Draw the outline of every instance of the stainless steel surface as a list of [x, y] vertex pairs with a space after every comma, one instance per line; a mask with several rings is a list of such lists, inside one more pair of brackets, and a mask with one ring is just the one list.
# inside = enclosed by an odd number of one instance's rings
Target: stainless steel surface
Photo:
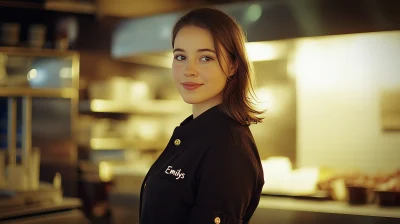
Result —
[[8, 143], [8, 147], [9, 165], [16, 165], [16, 150], [17, 120], [17, 99], [15, 98], [8, 98], [8, 116], [7, 114], [8, 120], [8, 125], [7, 132], [8, 140], [7, 138]]
[[[58, 216], [62, 216], [61, 211], [72, 211], [76, 209], [79, 209], [82, 205], [80, 200], [76, 198], [65, 198], [61, 201], [56, 203], [49, 202], [40, 204], [34, 204], [5, 209], [0, 210], [0, 222], [3, 223], [56, 223], [54, 222], [50, 222], [49, 218], [53, 219]], [[73, 222], [65, 222], [69, 218], [64, 216], [64, 220], [60, 218], [58, 221], [63, 221], [60, 223], [86, 223], [84, 222], [75, 222], [77, 221], [83, 221], [85, 218], [81, 214], [81, 220], [77, 219]], [[48, 216], [45, 215], [47, 212]], [[49, 214], [53, 213], [53, 215]]]
[[54, 213], [44, 214], [40, 216], [35, 216], [23, 219], [15, 219], [10, 221], [2, 222], [5, 224], [55, 224], [53, 223], [62, 224], [89, 224], [91, 223], [85, 216], [81, 210], [77, 209], [73, 209], [73, 210], [62, 211]]
[[175, 100], [150, 100], [140, 101], [133, 103], [128, 103], [122, 104], [118, 101], [96, 99], [88, 101], [81, 101], [79, 104], [79, 110], [82, 112], [88, 112], [111, 113], [123, 113], [136, 114], [159, 115], [174, 115], [180, 113], [190, 112], [191, 108], [181, 101]]
[[[216, 7], [235, 18], [245, 31], [249, 42], [266, 41], [304, 37], [383, 31], [400, 29], [400, 1], [390, 0], [336, 0], [332, 1], [318, 0], [301, 1], [297, 0], [283, 0], [279, 1], [253, 1], [221, 5]], [[112, 54], [114, 58], [142, 63], [161, 64], [162, 67], [168, 57], [166, 53], [171, 47], [171, 34], [173, 25], [184, 12], [180, 11], [172, 13], [139, 18], [127, 19], [120, 23], [115, 32], [112, 44]], [[143, 63], [143, 57], [138, 57], [138, 55], [150, 58]]]
[[35, 97], [56, 98], [77, 98], [78, 96], [78, 90], [73, 88], [51, 89], [35, 89], [23, 87], [1, 87], [0, 90], [0, 97], [22, 97], [26, 96]]
[[27, 169], [29, 168], [29, 158], [31, 154], [32, 144], [32, 98], [28, 96], [25, 97], [23, 97], [22, 102], [22, 140], [23, 138], [22, 145], [22, 149], [23, 149], [22, 153], [21, 162], [23, 166]]
[[400, 131], [400, 86], [396, 86], [398, 87], [386, 88], [388, 89], [383, 89], [380, 94], [380, 108], [381, 126], [383, 130], [390, 131]]
[[262, 123], [250, 126], [255, 140], [257, 144], [261, 159], [265, 159], [270, 157], [279, 155], [287, 157], [291, 160], [293, 166], [296, 167], [297, 155], [296, 148], [297, 140], [296, 115], [297, 111], [296, 88], [296, 82], [295, 78], [290, 76], [287, 71], [288, 63], [286, 60], [274, 60], [272, 61], [259, 61], [254, 63], [255, 78], [257, 82], [257, 88], [261, 88], [263, 91], [256, 92], [258, 98], [260, 102], [268, 102], [269, 107], [264, 115], [265, 117]]
[[[63, 198], [62, 194], [62, 190], [56, 189], [50, 184], [42, 184], [39, 189], [31, 190], [27, 190], [13, 191], [15, 190], [9, 191], [13, 193], [12, 197], [5, 197], [0, 200], [0, 220], [5, 217], [13, 216], [12, 212], [22, 212], [17, 209], [25, 206], [30, 206], [35, 205], [38, 207], [42, 203], [46, 204], [53, 203], [60, 203]], [[10, 212], [3, 212], [7, 210]]]
[[71, 129], [71, 135], [70, 137], [72, 142], [75, 143], [72, 147], [73, 147], [70, 154], [70, 159], [71, 163], [77, 163], [78, 161], [78, 154], [77, 139], [78, 127], [77, 122], [78, 124], [79, 102], [79, 96], [80, 64], [80, 55], [75, 53], [72, 57], [71, 70], [72, 84], [73, 90], [75, 94], [71, 99], [71, 108], [70, 112], [71, 122], [70, 121]]
[[[22, 161], [27, 161], [31, 147], [37, 147], [41, 150], [40, 181], [52, 182], [54, 177], [55, 173], [59, 172], [62, 176], [63, 180], [62, 188], [65, 196], [76, 196], [77, 190], [77, 161], [76, 128], [78, 113], [78, 93], [79, 71], [79, 56], [76, 52], [66, 51], [18, 48], [8, 48], [0, 47], [0, 52], [10, 57], [22, 57], [25, 61], [30, 60], [36, 62], [25, 71], [32, 69], [46, 69], [47, 76], [53, 80], [59, 78], [55, 82], [49, 83], [43, 80], [39, 80], [32, 86], [4, 87], [0, 88], [0, 97], [6, 97], [10, 99], [23, 99], [22, 109], [23, 106], [23, 122], [25, 126], [22, 140], [24, 149]], [[9, 107], [11, 117], [17, 118], [17, 112], [16, 105]], [[9, 138], [10, 144], [15, 144], [17, 137]], [[68, 87], [62, 88], [64, 85], [63, 81], [68, 82]]]
[[66, 58], [75, 57], [78, 53], [74, 51], [64, 50], [42, 49], [27, 48], [19, 47], [0, 47], [0, 52], [4, 53], [7, 55], [14, 55], [27, 57], [31, 56], [36, 57], [62, 57]]
[[[400, 208], [390, 208], [378, 207], [377, 205], [351, 206], [344, 202], [332, 201], [317, 201], [288, 198], [262, 196], [259, 204], [250, 222], [253, 224], [278, 223], [283, 224], [296, 224], [303, 223], [316, 224], [325, 223], [329, 224], [346, 223], [365, 223], [390, 224], [398, 223], [400, 216]], [[112, 192], [110, 196], [110, 204], [113, 214], [113, 223], [120, 224], [130, 222], [134, 223], [138, 222], [139, 194], [131, 193], [126, 193]]]
[[155, 149], [164, 149], [166, 144], [165, 141], [148, 141], [150, 140], [144, 141], [146, 140], [138, 141], [128, 140], [124, 138], [92, 138], [86, 143], [80, 143], [80, 146], [89, 148], [92, 150], [112, 150], [131, 149], [143, 151], [149, 150], [151, 151]]
[[400, 217], [400, 208], [383, 208], [375, 205], [355, 206], [351, 206], [344, 202], [330, 201], [322, 202], [318, 201], [302, 200], [288, 198], [266, 197], [262, 197], [260, 203], [251, 220], [251, 223], [258, 224], [270, 223], [291, 224], [305, 223], [312, 224], [321, 224], [319, 223], [329, 224], [346, 223], [344, 224], [361, 223], [388, 224], [398, 224]]
[[347, 215], [368, 216], [396, 218], [400, 219], [400, 207], [380, 207], [375, 204], [369, 204], [362, 206], [350, 206], [347, 202], [339, 201], [323, 201], [303, 200], [286, 197], [278, 197], [262, 196], [258, 208], [261, 209], [277, 209], [298, 211], [309, 212], [314, 212], [331, 213]]
[[149, 0], [143, 1], [121, 0], [88, 0], [82, 1], [60, 0], [45, 0], [41, 1], [23, 0], [14, 1], [0, 0], [0, 7], [6, 7], [21, 8], [62, 12], [67, 12], [77, 14], [82, 14], [95, 15], [99, 17], [103, 16], [118, 17], [124, 17], [128, 18], [133, 17], [145, 16], [193, 7], [197, 7], [202, 5], [220, 3], [225, 3], [245, 1], [246, 0]]

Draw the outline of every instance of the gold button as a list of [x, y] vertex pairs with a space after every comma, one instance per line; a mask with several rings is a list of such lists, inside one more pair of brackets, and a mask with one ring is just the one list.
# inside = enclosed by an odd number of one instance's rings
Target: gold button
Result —
[[180, 139], [176, 139], [174, 142], [175, 145], [178, 146], [181, 144], [181, 140]]
[[215, 224], [220, 224], [221, 223], [221, 219], [218, 217], [217, 216], [214, 220]]

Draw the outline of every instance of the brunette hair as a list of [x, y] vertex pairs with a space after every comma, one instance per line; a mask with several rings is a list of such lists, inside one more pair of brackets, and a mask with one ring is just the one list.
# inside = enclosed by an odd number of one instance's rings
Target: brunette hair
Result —
[[[255, 97], [252, 80], [254, 74], [252, 64], [248, 59], [245, 47], [246, 38], [244, 32], [234, 19], [230, 17], [226, 14], [216, 9], [208, 8], [199, 8], [191, 11], [186, 14], [177, 21], [173, 29], [172, 38], [172, 47], [174, 47], [175, 39], [177, 34], [183, 27], [191, 25], [207, 30], [211, 34], [213, 38], [218, 60], [221, 65], [221, 47], [226, 50], [232, 63], [236, 66], [236, 70], [234, 74], [228, 77], [227, 82], [223, 91], [223, 97], [222, 108], [226, 114], [238, 122], [244, 125], [248, 125], [261, 122], [263, 118], [259, 116], [265, 111], [259, 111], [254, 108], [254, 103]], [[226, 61], [228, 59], [222, 58]]]

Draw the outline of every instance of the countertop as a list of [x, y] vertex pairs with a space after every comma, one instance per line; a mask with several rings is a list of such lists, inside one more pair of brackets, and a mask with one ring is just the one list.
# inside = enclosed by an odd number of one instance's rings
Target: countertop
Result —
[[384, 217], [393, 218], [400, 218], [400, 207], [381, 207], [377, 205], [373, 204], [361, 205], [350, 205], [346, 202], [332, 201], [318, 201], [299, 199], [290, 198], [282, 197], [262, 196], [259, 204], [258, 208], [264, 208], [284, 210], [288, 210], [310, 212], [328, 213], [337, 214], [342, 214], [364, 216]]
[[64, 198], [61, 202], [57, 203], [47, 203], [35, 204], [20, 206], [16, 206], [8, 208], [4, 208], [0, 209], [0, 221], [6, 219], [8, 219], [14, 217], [23, 216], [40, 213], [45, 213], [57, 211], [70, 210], [78, 208], [82, 207], [81, 206], [81, 200], [76, 198]]
[[[326, 200], [326, 201], [317, 200], [295, 199], [296, 198], [282, 197], [266, 196], [262, 195], [257, 209], [264, 209], [287, 210], [303, 212], [314, 212], [321, 213], [340, 214], [375, 217], [383, 217], [400, 219], [400, 207], [382, 207], [374, 204], [360, 205], [350, 205], [346, 202]], [[112, 204], [117, 204], [125, 206], [131, 206], [139, 203], [139, 194], [131, 194], [124, 192], [113, 192], [110, 196]]]

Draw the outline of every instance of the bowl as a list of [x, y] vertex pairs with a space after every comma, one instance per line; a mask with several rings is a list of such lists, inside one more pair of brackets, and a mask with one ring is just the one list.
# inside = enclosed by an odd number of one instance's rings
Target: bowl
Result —
[[386, 206], [384, 207], [391, 206], [400, 206], [400, 192], [392, 191], [375, 191], [377, 195], [378, 203], [381, 206]]
[[348, 194], [348, 200], [349, 204], [354, 205], [358, 205], [367, 204], [368, 202], [368, 188], [364, 187], [354, 186], [347, 186]]

